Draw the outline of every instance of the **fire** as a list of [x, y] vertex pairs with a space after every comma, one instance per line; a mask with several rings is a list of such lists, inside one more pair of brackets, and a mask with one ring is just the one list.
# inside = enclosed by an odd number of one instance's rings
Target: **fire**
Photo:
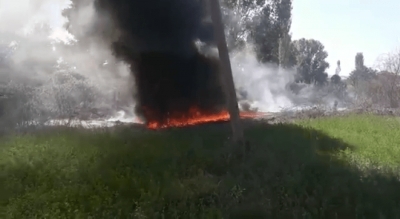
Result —
[[[203, 112], [197, 108], [195, 106], [189, 110], [187, 114], [178, 116], [171, 116], [166, 122], [150, 121], [146, 124], [149, 129], [156, 129], [172, 127], [179, 127], [188, 126], [207, 123], [213, 122], [224, 121], [229, 121], [230, 117], [229, 113], [225, 110], [218, 113], [207, 113]], [[241, 112], [240, 115], [241, 118], [256, 118], [267, 114], [264, 113], [256, 112]]]

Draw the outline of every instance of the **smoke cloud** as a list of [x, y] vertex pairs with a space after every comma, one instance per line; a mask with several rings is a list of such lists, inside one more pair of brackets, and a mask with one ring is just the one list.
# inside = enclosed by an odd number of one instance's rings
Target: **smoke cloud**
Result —
[[[35, 108], [28, 119], [38, 119], [37, 116], [70, 117], [77, 110], [97, 108], [105, 110], [109, 117], [113, 113], [111, 107], [115, 101], [114, 94], [119, 94], [118, 97], [123, 104], [130, 107], [134, 104], [132, 96], [133, 79], [127, 64], [115, 58], [103, 38], [96, 36], [100, 31], [106, 31], [111, 29], [106, 15], [99, 17], [95, 12], [93, 1], [79, 1], [79, 5], [67, 0], [24, 0], [10, 1], [0, 0], [0, 96], [11, 93], [12, 95], [7, 95], [6, 101], [0, 100], [0, 109], [11, 108], [15, 118], [22, 118], [21, 114], [29, 108]], [[12, 115], [0, 114], [2, 121]], [[129, 108], [125, 107], [126, 114], [129, 115]], [[22, 100], [21, 96], [25, 96], [29, 101]]]
[[200, 40], [210, 32], [211, 26], [202, 21], [205, 17], [204, 8], [200, 1], [193, 0], [149, 1], [105, 0], [96, 0], [95, 4], [98, 14], [108, 14], [114, 23], [114, 27], [118, 33], [118, 38], [112, 42], [112, 48], [116, 57], [121, 59], [130, 64], [137, 88], [137, 94], [136, 98], [137, 104], [136, 112], [150, 122], [163, 122], [172, 116], [185, 114], [195, 107], [204, 112], [212, 112], [221, 110], [226, 105], [220, 78], [220, 73], [217, 60], [200, 53], [195, 44], [195, 40]]
[[[12, 1], [0, 0], [0, 84], [16, 83], [39, 88], [34, 91], [39, 100], [34, 103], [41, 106], [53, 106], [60, 102], [65, 103], [64, 96], [70, 97], [76, 106], [82, 103], [82, 95], [90, 93], [86, 87], [80, 94], [74, 92], [80, 85], [75, 82], [78, 74], [82, 76], [96, 89], [92, 98], [97, 101], [95, 107], [111, 106], [113, 102], [112, 93], [119, 93], [120, 102], [124, 103], [125, 116], [139, 115], [147, 120], [163, 121], [172, 113], [181, 114], [195, 106], [205, 111], [218, 111], [224, 108], [225, 102], [220, 79], [217, 55], [213, 42], [213, 31], [212, 24], [206, 16], [202, 1], [192, 0], [151, 1], [127, 0], [20, 0]], [[295, 71], [278, 69], [276, 66], [259, 64], [249, 42], [237, 51], [231, 51], [231, 60], [236, 87], [242, 91], [241, 99], [261, 111], [279, 111], [283, 108], [289, 108], [299, 104], [307, 105], [313, 103], [308, 99], [316, 93], [312, 87], [306, 87], [295, 95], [288, 88], [288, 84], [293, 83]], [[224, 21], [234, 23], [241, 31], [241, 18], [230, 14]], [[72, 82], [62, 91], [60, 83], [54, 81], [65, 81], [66, 74]], [[64, 79], [53, 79], [61, 73]], [[228, 35], [229, 40], [237, 37]], [[64, 98], [55, 97], [60, 93]], [[129, 113], [135, 107], [135, 113]]]

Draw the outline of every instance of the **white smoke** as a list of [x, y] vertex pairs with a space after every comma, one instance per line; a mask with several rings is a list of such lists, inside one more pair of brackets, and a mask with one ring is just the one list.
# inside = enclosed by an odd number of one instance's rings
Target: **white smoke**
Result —
[[266, 112], [279, 112], [283, 110], [299, 110], [316, 106], [328, 109], [332, 107], [337, 99], [335, 92], [335, 88], [331, 86], [326, 86], [321, 88], [311, 85], [299, 83], [295, 83], [296, 70], [294, 68], [290, 69], [283, 69], [273, 64], [261, 64], [257, 59], [253, 49], [251, 47], [251, 43], [247, 43], [245, 48], [231, 53], [231, 62], [235, 85], [237, 87], [239, 99], [245, 99], [245, 102], [250, 105], [250, 109]]
[[259, 63], [249, 44], [242, 50], [231, 55], [231, 62], [235, 85], [238, 88], [244, 90], [247, 94], [247, 99], [252, 102], [252, 107], [256, 108], [261, 111], [268, 112], [277, 112], [282, 110], [282, 108], [288, 108], [293, 107], [292, 97], [293, 93], [288, 88], [288, 84], [294, 81], [294, 71], [280, 69], [271, 65], [263, 64]]
[[[95, 96], [97, 107], [112, 105], [115, 100], [126, 103], [127, 108], [115, 110], [118, 114], [118, 120], [128, 117], [133, 116], [133, 110], [132, 90], [133, 82], [127, 65], [116, 60], [105, 42], [90, 34], [90, 30], [96, 28], [96, 23], [100, 22], [104, 29], [110, 21], [104, 14], [101, 18], [96, 14], [91, 0], [78, 10], [74, 10], [70, 21], [61, 14], [63, 10], [72, 6], [70, 0], [0, 0], [0, 83], [19, 84], [26, 86], [32, 86], [41, 85], [40, 89], [33, 90], [38, 104], [64, 109], [64, 106], [57, 106], [68, 102], [77, 105], [82, 105], [81, 99], [76, 98], [74, 90], [84, 85], [77, 82], [76, 76], [69, 76], [68, 80], [72, 82], [66, 86], [55, 83], [60, 77], [65, 79], [65, 74], [75, 73], [84, 76], [99, 93]], [[288, 89], [288, 85], [294, 81], [294, 70], [283, 70], [271, 65], [259, 64], [251, 47], [251, 43], [247, 42], [246, 46], [239, 51], [232, 51], [231, 60], [236, 87], [243, 90], [246, 94], [246, 98], [253, 107], [261, 111], [271, 111], [276, 112], [284, 108], [294, 107], [300, 103], [308, 103], [307, 99], [313, 92], [313, 88], [303, 89], [302, 93], [295, 95]], [[241, 25], [245, 25], [247, 21], [240, 18], [241, 14], [234, 12], [231, 16], [231, 22], [235, 23], [237, 31], [242, 33], [235, 37], [245, 38], [246, 34]], [[85, 40], [85, 49], [73, 46], [83, 39]], [[74, 31], [75, 36], [68, 32], [64, 26], [68, 23]], [[118, 97], [113, 97], [112, 93], [120, 93]], [[84, 93], [89, 89], [83, 86]], [[62, 97], [54, 96], [60, 93]], [[99, 103], [99, 99], [105, 100]], [[246, 16], [247, 20], [251, 14]]]
[[[74, 19], [70, 21], [61, 14], [63, 10], [72, 6], [70, 0], [20, 0], [12, 1], [0, 0], [0, 39], [3, 43], [14, 42], [18, 43], [18, 48], [12, 56], [11, 62], [15, 67], [26, 62], [34, 62], [38, 64], [34, 67], [40, 68], [42, 63], [52, 62], [53, 64], [61, 58], [67, 63], [77, 68], [79, 73], [97, 80], [101, 80], [105, 84], [109, 84], [115, 74], [125, 77], [129, 76], [129, 71], [122, 64], [118, 67], [118, 71], [111, 74], [101, 70], [101, 64], [110, 61], [115, 61], [110, 51], [105, 45], [93, 37], [89, 42], [88, 49], [83, 51], [76, 48], [70, 49], [65, 45], [70, 45], [85, 37], [85, 30], [92, 28], [95, 17], [94, 9], [92, 3], [78, 11], [74, 12]], [[79, 29], [81, 34], [77, 37], [68, 32], [64, 27], [67, 22], [76, 29]]]
[[[63, 16], [62, 11], [72, 6], [70, 0], [18, 0], [14, 1], [0, 0], [0, 97], [6, 93], [16, 98], [13, 104], [0, 102], [0, 109], [9, 108], [17, 108], [24, 112], [35, 105], [37, 109], [28, 111], [35, 116], [53, 113], [57, 114], [74, 113], [75, 108], [81, 108], [89, 102], [93, 105], [85, 107], [89, 110], [91, 107], [110, 108], [118, 99], [126, 105], [133, 104], [131, 88], [133, 82], [127, 65], [116, 60], [105, 43], [100, 41], [94, 37], [90, 38], [87, 30], [93, 28], [94, 22], [97, 18], [92, 4], [89, 4], [78, 11], [74, 11], [74, 19], [70, 20]], [[84, 49], [74, 45], [84, 38], [88, 39]], [[67, 23], [77, 31], [77, 36], [72, 35], [65, 27]], [[21, 96], [27, 96], [28, 102], [22, 100]], [[15, 112], [13, 117], [22, 117]], [[0, 115], [0, 117], [11, 117], [11, 115]], [[87, 78], [82, 82], [81, 77]], [[116, 112], [121, 109], [115, 109]]]
[[1, 0], [0, 3], [1, 7], [0, 8], [1, 21], [0, 31], [4, 33], [11, 33], [24, 34], [31, 33], [35, 27], [36, 24], [41, 24], [45, 23], [55, 30], [62, 27], [66, 21], [66, 17], [65, 19], [60, 12], [64, 9], [70, 7], [70, 0], [19, 0], [13, 1]]
[[259, 20], [255, 19], [260, 11], [258, 7], [251, 10], [243, 11], [237, 8], [232, 10], [223, 7], [225, 22], [229, 22], [230, 31], [226, 31], [228, 44], [234, 48], [237, 44], [237, 41], [244, 41], [245, 45], [232, 50], [230, 56], [235, 85], [239, 92], [239, 98], [244, 98], [250, 109], [254, 109], [266, 112], [277, 112], [289, 109], [302, 109], [317, 105], [330, 106], [335, 100], [329, 92], [328, 89], [324, 90], [310, 85], [295, 83], [296, 68], [286, 69], [281, 68], [274, 64], [263, 64], [258, 61], [255, 52], [252, 42], [246, 27]]

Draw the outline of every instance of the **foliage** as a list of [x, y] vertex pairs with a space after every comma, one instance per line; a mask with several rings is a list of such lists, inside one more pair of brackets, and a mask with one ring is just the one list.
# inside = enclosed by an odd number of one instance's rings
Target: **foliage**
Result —
[[379, 68], [383, 71], [389, 72], [396, 75], [400, 75], [400, 48], [398, 48], [396, 49], [382, 57], [382, 58]]
[[347, 89], [347, 84], [342, 80], [340, 76], [335, 74], [335, 75], [332, 76], [330, 80], [328, 92], [332, 95], [338, 100], [339, 100], [347, 105], [352, 102], [351, 98]]
[[289, 33], [291, 21], [292, 0], [272, 0], [274, 1], [259, 0], [255, 1], [247, 0], [242, 1], [232, 0], [223, 1], [225, 8], [225, 19], [229, 18], [234, 20], [236, 22], [227, 22], [228, 43], [232, 49], [237, 49], [244, 45], [246, 41], [250, 41], [254, 44], [256, 49], [255, 51], [259, 60], [264, 63], [279, 63], [279, 40]]
[[400, 87], [393, 84], [398, 80], [396, 75], [392, 73], [384, 72], [380, 72], [374, 79], [370, 81], [366, 84], [367, 88], [364, 95], [367, 96], [371, 103], [371, 105], [377, 105], [383, 107], [395, 108], [399, 107], [400, 97]]
[[226, 143], [228, 124], [214, 124], [189, 128], [153, 132], [124, 128], [113, 130], [89, 130], [58, 128], [28, 135], [10, 136], [0, 140], [0, 218], [8, 219], [39, 218], [293, 218], [329, 218], [333, 216], [339, 218], [400, 218], [399, 146], [400, 122], [394, 118], [362, 115], [299, 121], [297, 125], [281, 124], [274, 125], [248, 124], [246, 136], [250, 143], [250, 150], [244, 163], [231, 156]]
[[254, 42], [257, 48], [256, 53], [260, 61], [264, 63], [271, 62], [275, 63], [279, 63], [279, 40], [288, 34], [290, 29], [291, 24], [291, 20], [292, 0], [272, 0], [270, 6], [270, 10], [264, 10], [257, 18], [259, 21], [251, 35]]
[[284, 69], [289, 69], [293, 68], [297, 64], [296, 55], [296, 49], [292, 43], [291, 35], [287, 33], [285, 33], [279, 40], [279, 51], [278, 56], [279, 62], [279, 66]]
[[341, 77], [340, 76], [335, 74], [335, 75], [332, 76], [330, 80], [332, 84], [338, 84], [342, 82]]
[[329, 68], [329, 63], [325, 60], [329, 54], [325, 50], [323, 44], [317, 40], [311, 39], [306, 39], [302, 38], [293, 42], [295, 48], [297, 63], [298, 81], [303, 82], [307, 84], [311, 84], [322, 85], [326, 84], [328, 76], [325, 69]]
[[355, 70], [352, 71], [349, 76], [348, 80], [352, 86], [356, 86], [360, 83], [362, 83], [371, 80], [376, 77], [377, 71], [371, 68], [366, 67], [364, 64], [364, 58], [363, 53], [357, 53], [355, 57]]
[[396, 50], [383, 56], [382, 55], [378, 68], [380, 71], [375, 70], [364, 66], [363, 57], [362, 53], [358, 53], [356, 56], [356, 69], [352, 71], [348, 79], [350, 83], [354, 88], [355, 92], [357, 95], [357, 99], [363, 102], [368, 102], [369, 106], [375, 105], [385, 107], [395, 108], [399, 107], [400, 99], [400, 53]]
[[80, 113], [92, 110], [97, 103], [100, 92], [97, 87], [90, 83], [86, 78], [79, 74], [64, 69], [60, 69], [53, 72], [46, 83], [37, 85], [26, 85], [12, 82], [4, 84], [0, 87], [0, 93], [6, 94], [1, 98], [0, 103], [1, 114], [0, 115], [0, 133], [17, 129], [26, 128], [33, 126], [42, 125], [52, 119], [71, 119], [80, 115]]
[[399, 107], [400, 103], [400, 49], [395, 49], [394, 51], [390, 53], [385, 56], [381, 63], [381, 69], [385, 72], [381, 72], [381, 76], [380, 78], [386, 82], [385, 87], [386, 91], [385, 92], [390, 102], [390, 106], [394, 108], [395, 107]]

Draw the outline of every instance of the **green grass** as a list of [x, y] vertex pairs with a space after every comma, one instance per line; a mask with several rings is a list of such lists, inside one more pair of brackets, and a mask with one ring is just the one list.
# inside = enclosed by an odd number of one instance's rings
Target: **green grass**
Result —
[[381, 117], [365, 115], [354, 115], [338, 118], [325, 118], [303, 121], [291, 125], [287, 124], [273, 125], [255, 124], [246, 128], [246, 136], [250, 143], [251, 149], [243, 163], [232, 155], [226, 141], [229, 131], [218, 125], [163, 131], [135, 131], [125, 128], [117, 131], [103, 130], [94, 131], [60, 128], [40, 132], [35, 134], [9, 136], [0, 140], [0, 218], [8, 219], [61, 218], [93, 219], [108, 218], [289, 218], [400, 218], [400, 120], [393, 117]]
[[361, 167], [371, 168], [371, 165], [378, 168], [389, 167], [393, 167], [395, 168], [400, 166], [400, 118], [358, 115], [358, 116], [351, 115], [343, 117], [318, 119], [298, 122], [298, 124], [321, 131], [333, 138], [339, 138], [348, 144], [354, 146], [353, 150], [347, 150], [340, 154], [344, 160], [354, 162]]

